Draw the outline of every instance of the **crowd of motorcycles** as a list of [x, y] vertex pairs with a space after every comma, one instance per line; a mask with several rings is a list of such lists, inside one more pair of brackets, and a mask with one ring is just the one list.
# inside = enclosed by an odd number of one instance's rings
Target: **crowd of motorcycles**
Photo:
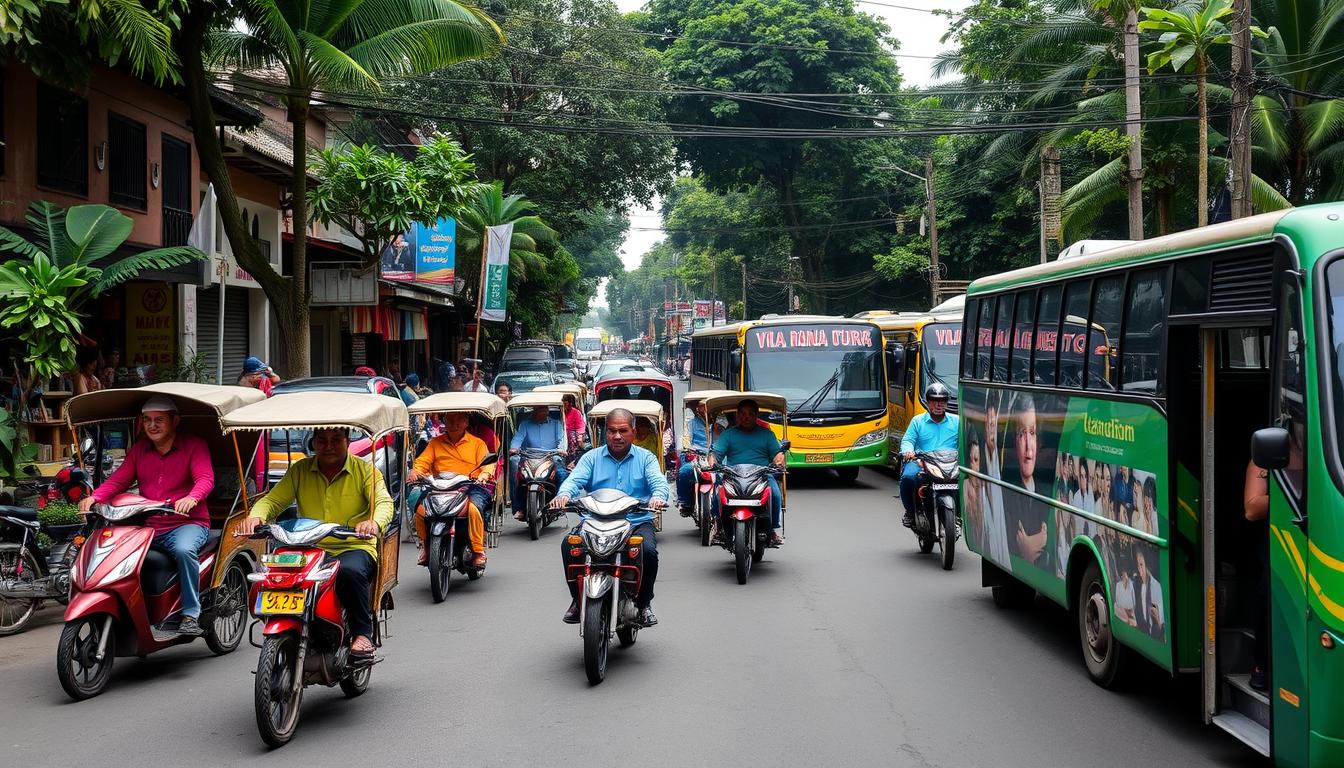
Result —
[[[51, 501], [76, 502], [93, 490], [86, 474], [73, 459], [37, 496], [36, 507], [0, 506], [0, 595], [29, 600], [21, 616], [5, 616], [0, 635], [21, 631], [44, 600], [68, 605], [57, 655], [58, 676], [63, 689], [76, 701], [99, 694], [109, 682], [112, 656], [129, 648], [141, 656], [190, 640], [177, 633], [172, 623], [179, 596], [167, 555], [151, 548], [152, 531], [136, 524], [148, 516], [172, 509], [129, 493], [97, 506], [82, 524], [42, 524], [37, 510]], [[260, 650], [255, 687], [256, 721], [263, 740], [272, 747], [286, 744], [296, 731], [304, 686], [337, 686], [350, 698], [365, 692], [377, 658], [355, 659], [348, 646], [349, 633], [332, 577], [337, 566], [318, 545], [328, 538], [366, 538], [352, 528], [301, 518], [259, 526], [250, 538], [263, 544], [259, 571], [249, 573], [232, 563], [221, 579], [213, 579], [220, 534], [214, 531], [201, 553], [202, 584], [218, 584], [202, 593], [204, 639], [212, 652], [223, 655], [237, 648], [246, 634]], [[642, 625], [636, 602], [644, 572], [642, 541], [629, 517], [634, 513], [660, 514], [617, 490], [604, 490], [571, 500], [565, 508], [552, 508], [557, 491], [555, 466], [562, 456], [529, 450], [520, 454], [517, 506], [534, 541], [546, 527], [573, 511], [583, 519], [564, 541], [573, 562], [564, 577], [579, 584], [579, 625], [586, 676], [593, 685], [605, 679], [612, 637], [622, 646], [634, 645]], [[785, 474], [781, 468], [748, 465], [711, 467], [705, 454], [687, 450], [681, 457], [693, 467], [693, 497], [685, 501], [702, 546], [719, 545], [733, 557], [737, 582], [744, 585], [772, 545], [770, 479]], [[469, 546], [467, 503], [478, 483], [467, 475], [424, 476], [406, 485], [413, 503], [424, 507], [430, 596], [437, 603], [447, 599], [454, 571], [473, 581], [482, 577]], [[922, 470], [913, 530], [924, 553], [940, 543], [944, 568], [951, 568], [959, 531], [956, 452], [917, 455]], [[391, 597], [388, 593], [375, 608], [384, 617], [375, 623], [375, 645], [380, 645]], [[123, 607], [116, 633], [103, 624], [119, 612], [108, 605]], [[294, 605], [266, 605], [272, 594]], [[85, 444], [84, 464], [96, 460], [89, 444]], [[143, 569], [143, 577], [133, 578], [129, 569]], [[501, 458], [492, 452], [482, 467]], [[162, 584], [144, 583], [158, 573]]]

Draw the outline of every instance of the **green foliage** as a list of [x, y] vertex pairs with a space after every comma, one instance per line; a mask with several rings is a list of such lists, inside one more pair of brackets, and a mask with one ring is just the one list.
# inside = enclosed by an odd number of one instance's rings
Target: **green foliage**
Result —
[[163, 382], [215, 383], [215, 369], [209, 362], [204, 353], [188, 350], [177, 365], [169, 367], [158, 367], [156, 381]]
[[874, 260], [874, 267], [878, 273], [891, 280], [899, 280], [928, 271], [930, 264], [928, 242], [896, 246], [886, 253], [878, 254]]
[[313, 219], [328, 225], [339, 225], [363, 243], [365, 265], [374, 265], [383, 250], [398, 235], [408, 232], [415, 223], [429, 225], [440, 219], [453, 216], [475, 190], [473, 163], [454, 140], [437, 134], [418, 148], [411, 160], [367, 144], [325, 149], [315, 154], [312, 172], [319, 180], [308, 192]]
[[0, 479], [8, 484], [15, 484], [22, 476], [21, 469], [31, 463], [37, 457], [38, 446], [26, 440], [25, 430], [18, 425], [13, 415], [8, 410], [0, 410]]
[[83, 518], [75, 504], [63, 501], [56, 500], [47, 502], [45, 507], [38, 510], [38, 521], [44, 525], [70, 525], [82, 522]]
[[0, 48], [9, 51], [44, 77], [68, 84], [84, 83], [94, 57], [112, 66], [125, 63], [134, 75], [148, 77], [158, 83], [177, 80], [177, 60], [172, 48], [172, 37], [190, 0], [7, 0], [0, 4]]

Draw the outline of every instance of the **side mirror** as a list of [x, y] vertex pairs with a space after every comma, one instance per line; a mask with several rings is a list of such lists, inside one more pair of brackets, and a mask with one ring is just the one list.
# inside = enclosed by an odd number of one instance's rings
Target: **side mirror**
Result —
[[94, 442], [91, 438], [85, 437], [81, 443], [80, 447], [81, 453], [87, 453], [93, 450], [95, 446]]
[[780, 441], [781, 451], [786, 452], [790, 451], [791, 445], [791, 441], [789, 440]]
[[732, 370], [730, 375], [735, 375], [741, 369], [742, 361], [742, 353], [741, 349], [732, 349], [729, 354], [729, 363]]
[[888, 379], [895, 387], [899, 383], [903, 383], [904, 379], [905, 357], [905, 347], [902, 345], [896, 345], [887, 350]]
[[481, 462], [480, 466], [486, 466], [490, 464], [495, 463], [498, 459], [498, 454], [494, 452], [491, 452], [486, 454]]
[[1287, 430], [1280, 427], [1270, 427], [1258, 430], [1253, 433], [1251, 441], [1251, 452], [1254, 463], [1263, 469], [1270, 470], [1280, 470], [1288, 466], [1290, 451], [1290, 438]]

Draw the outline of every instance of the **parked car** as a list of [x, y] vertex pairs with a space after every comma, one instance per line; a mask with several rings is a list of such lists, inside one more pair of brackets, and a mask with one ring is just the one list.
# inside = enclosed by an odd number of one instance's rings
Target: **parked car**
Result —
[[491, 392], [497, 391], [498, 386], [502, 383], [507, 383], [511, 388], [514, 395], [520, 394], [531, 391], [540, 386], [551, 384], [560, 383], [560, 379], [554, 373], [535, 371], [505, 371], [496, 376], [491, 385]]
[[547, 373], [553, 373], [555, 369], [555, 360], [554, 351], [549, 342], [524, 341], [515, 343], [506, 349], [501, 359], [498, 371], [502, 373], [513, 371], [539, 371]]
[[661, 373], [655, 364], [649, 363], [642, 363], [633, 359], [625, 358], [614, 358], [601, 361], [599, 365], [590, 372], [590, 380], [595, 381], [614, 372], [625, 371], [645, 371]]

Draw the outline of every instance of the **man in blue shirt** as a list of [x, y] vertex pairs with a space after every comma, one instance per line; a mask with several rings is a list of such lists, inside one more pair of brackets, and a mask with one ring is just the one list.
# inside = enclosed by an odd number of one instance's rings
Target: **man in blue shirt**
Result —
[[[678, 502], [681, 516], [688, 518], [692, 513], [695, 473], [693, 463], [689, 461], [683, 461], [679, 468], [676, 481]], [[703, 454], [709, 450], [705, 423], [706, 415], [704, 403], [700, 402], [693, 407], [693, 415], [689, 427], [689, 443], [688, 450]]]
[[[561, 487], [551, 506], [558, 508], [565, 507], [573, 496], [588, 494], [601, 489], [615, 489], [644, 502], [651, 508], [658, 509], [665, 507], [669, 496], [669, 488], [655, 455], [634, 444], [634, 416], [627, 409], [615, 408], [606, 417], [606, 444], [583, 455]], [[652, 514], [638, 510], [628, 518], [634, 526], [631, 536], [643, 536], [642, 551], [644, 571], [639, 594], [636, 599], [642, 625], [649, 628], [658, 622], [651, 608], [658, 567], [658, 555]], [[569, 566], [581, 562], [581, 557], [571, 555], [572, 546], [563, 537], [561, 542], [563, 566], [573, 601], [562, 619], [567, 623], [579, 623], [577, 582], [568, 580]], [[570, 534], [579, 532], [577, 525]]]
[[[557, 418], [552, 418], [548, 405], [536, 405], [528, 419], [519, 424], [510, 443], [509, 474], [511, 504], [516, 518], [526, 521], [526, 506], [520, 499], [518, 486], [520, 457], [518, 453], [524, 449], [549, 451], [564, 454], [568, 446], [562, 422]], [[564, 482], [566, 475], [564, 462], [558, 458], [553, 462], [557, 483]]]
[[[759, 425], [759, 406], [753, 399], [743, 399], [736, 409], [736, 425], [724, 431], [716, 440], [711, 458], [711, 466], [721, 463], [731, 466], [741, 464], [784, 467], [785, 458], [781, 444], [770, 429]], [[782, 521], [782, 502], [781, 493], [777, 480], [772, 476], [767, 478], [771, 493], [771, 544], [776, 547], [783, 543], [778, 531]], [[716, 497], [715, 503], [717, 515], [719, 505]]]
[[900, 489], [904, 510], [902, 525], [908, 528], [913, 524], [914, 499], [920, 468], [915, 460], [916, 452], [929, 452], [939, 450], [958, 450], [959, 419], [956, 415], [946, 414], [951, 393], [945, 385], [935, 382], [926, 389], [925, 396], [927, 412], [913, 418], [903, 436], [900, 448], [904, 462], [901, 474]]

